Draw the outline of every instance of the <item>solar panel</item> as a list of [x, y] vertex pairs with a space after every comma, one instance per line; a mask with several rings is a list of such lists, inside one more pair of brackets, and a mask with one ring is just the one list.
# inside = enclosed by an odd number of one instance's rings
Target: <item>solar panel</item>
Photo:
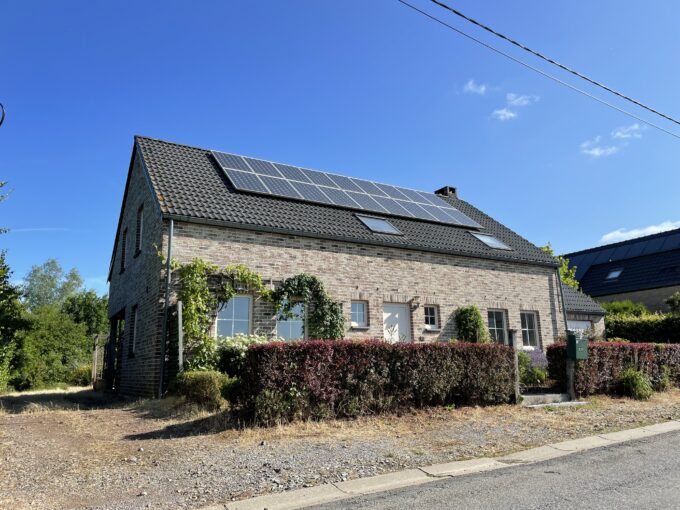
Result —
[[255, 174], [230, 169], [224, 170], [234, 186], [238, 189], [263, 193], [269, 193], [269, 191]]
[[443, 199], [435, 194], [353, 178], [306, 169], [293, 166], [213, 151], [213, 155], [233, 185], [237, 190], [296, 199], [315, 203], [328, 204], [359, 210], [456, 225], [473, 228], [481, 228], [481, 226]]

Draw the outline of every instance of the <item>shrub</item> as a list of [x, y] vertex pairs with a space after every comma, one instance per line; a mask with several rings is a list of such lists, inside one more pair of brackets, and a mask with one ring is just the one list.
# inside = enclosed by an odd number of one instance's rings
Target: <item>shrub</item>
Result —
[[[669, 384], [680, 385], [680, 345], [600, 342], [588, 344], [588, 360], [575, 361], [575, 379], [574, 384], [576, 393], [580, 395], [601, 394], [617, 394], [620, 390], [620, 382], [623, 372], [631, 367], [644, 373], [650, 380], [653, 387], [664, 387], [666, 377]], [[559, 382], [562, 387], [566, 389], [566, 344], [552, 344], [547, 350], [550, 378]]]
[[672, 387], [671, 374], [669, 367], [666, 365], [661, 365], [660, 370], [658, 381], [656, 383], [654, 389], [657, 391], [668, 391]]
[[672, 313], [676, 314], [680, 314], [680, 291], [676, 291], [676, 292], [667, 298], [665, 302], [669, 307]]
[[71, 370], [68, 380], [69, 383], [75, 386], [89, 386], [91, 383], [92, 366], [89, 364], [84, 364], [78, 366]]
[[680, 343], [680, 315], [660, 314], [649, 314], [639, 317], [628, 315], [606, 317], [605, 322], [606, 334], [607, 338], [612, 338], [617, 337], [627, 339], [632, 342]]
[[546, 383], [547, 377], [547, 372], [543, 367], [534, 366], [532, 358], [528, 353], [519, 350], [518, 355], [518, 366], [520, 378], [520, 384], [525, 387], [540, 386]]
[[235, 377], [227, 378], [222, 385], [221, 390], [221, 394], [223, 399], [231, 403], [237, 401], [240, 397], [243, 390], [243, 387], [240, 379]]
[[222, 396], [222, 390], [228, 380], [227, 376], [219, 372], [208, 370], [206, 371], [185, 371], [178, 376], [176, 382], [176, 390], [179, 395], [184, 396], [187, 402], [212, 410], [220, 408], [224, 402]]
[[250, 345], [264, 343], [271, 341], [267, 336], [261, 335], [248, 335], [238, 334], [232, 337], [219, 337], [217, 341], [217, 369], [231, 377], [239, 377], [247, 349]]
[[620, 383], [623, 394], [631, 397], [636, 400], [648, 400], [653, 394], [653, 389], [648, 376], [641, 371], [633, 368], [628, 368], [622, 372]]
[[396, 344], [378, 341], [355, 342], [347, 341], [309, 341], [255, 345], [248, 349], [242, 371], [242, 388], [239, 403], [246, 417], [265, 424], [300, 419], [335, 417], [348, 417], [392, 411], [401, 408], [456, 404], [493, 404], [511, 401], [514, 390], [514, 362], [512, 348], [500, 345], [481, 345], [466, 343]]
[[635, 303], [629, 299], [625, 300], [605, 302], [599, 304], [607, 311], [608, 315], [630, 315], [639, 317], [649, 313], [647, 306], [643, 303]]
[[10, 389], [11, 369], [11, 363], [14, 353], [14, 343], [12, 342], [5, 345], [0, 345], [0, 393], [6, 392]]
[[488, 330], [479, 310], [474, 304], [466, 307], [461, 307], [456, 310], [454, 318], [458, 337], [462, 341], [466, 342], [487, 343], [490, 339]]

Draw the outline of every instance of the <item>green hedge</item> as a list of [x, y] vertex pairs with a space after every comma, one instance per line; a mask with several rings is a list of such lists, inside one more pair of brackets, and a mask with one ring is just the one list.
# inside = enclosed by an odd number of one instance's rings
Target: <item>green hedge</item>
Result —
[[[606, 394], [618, 394], [621, 390], [620, 384], [624, 370], [631, 368], [641, 371], [648, 377], [655, 388], [661, 388], [667, 384], [667, 378], [674, 386], [680, 386], [680, 345], [671, 345], [640, 343], [597, 342], [588, 344], [588, 360], [576, 361], [574, 386], [577, 395]], [[566, 348], [564, 343], [550, 345], [547, 349], [549, 377], [559, 383], [566, 390]]]
[[605, 328], [607, 338], [624, 338], [632, 342], [636, 342], [644, 343], [648, 342], [663, 343], [680, 343], [680, 315], [649, 314], [638, 317], [630, 315], [611, 316], [607, 316], [605, 320]]
[[184, 396], [187, 402], [193, 404], [213, 410], [218, 409], [225, 403], [222, 396], [223, 387], [229, 383], [229, 378], [220, 372], [207, 370], [203, 371], [184, 371], [177, 377], [176, 384], [176, 390], [179, 395]]
[[240, 404], [246, 418], [266, 424], [297, 419], [333, 417], [349, 417], [393, 411], [400, 408], [455, 404], [497, 404], [511, 401], [514, 395], [514, 353], [509, 347], [495, 344], [440, 343], [432, 344], [391, 344], [379, 341], [352, 342], [348, 341], [310, 341], [286, 343], [278, 342], [253, 346], [248, 349], [241, 374], [243, 392], [240, 397]]

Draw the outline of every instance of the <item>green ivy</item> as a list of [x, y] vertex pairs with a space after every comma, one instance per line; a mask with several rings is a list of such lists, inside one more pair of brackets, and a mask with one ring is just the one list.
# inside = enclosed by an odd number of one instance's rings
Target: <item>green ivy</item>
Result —
[[183, 304], [183, 323], [185, 368], [191, 370], [214, 368], [216, 363], [215, 340], [209, 333], [214, 321], [219, 303], [226, 303], [240, 292], [255, 293], [267, 300], [271, 300], [271, 292], [265, 287], [259, 274], [252, 272], [244, 264], [229, 265], [221, 269], [216, 265], [208, 263], [199, 258], [194, 258], [190, 263], [182, 264], [173, 261], [173, 265], [179, 276], [178, 298]]
[[281, 286], [273, 292], [272, 298], [276, 306], [277, 313], [286, 318], [293, 318], [293, 308], [297, 302], [303, 302], [307, 313], [306, 325], [309, 329], [306, 335], [308, 338], [323, 339], [340, 339], [344, 337], [345, 325], [341, 305], [331, 300], [325, 291], [322, 282], [315, 276], [303, 273], [285, 280]]

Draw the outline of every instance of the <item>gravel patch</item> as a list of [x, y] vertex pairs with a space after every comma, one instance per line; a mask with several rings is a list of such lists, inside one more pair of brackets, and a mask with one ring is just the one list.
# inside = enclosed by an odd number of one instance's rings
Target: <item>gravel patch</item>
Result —
[[597, 397], [584, 407], [528, 409], [514, 406], [450, 409], [437, 408], [409, 413], [346, 421], [312, 422], [269, 428], [237, 429], [224, 414], [211, 416], [204, 413], [172, 412], [172, 401], [106, 402], [90, 391], [26, 395], [19, 404], [16, 397], [0, 397], [0, 453], [1, 492], [0, 507], [25, 508], [90, 508], [94, 509], [189, 508], [262, 494], [381, 474], [415, 466], [503, 454], [533, 446], [651, 423], [680, 418], [680, 391], [674, 390], [645, 402]]

